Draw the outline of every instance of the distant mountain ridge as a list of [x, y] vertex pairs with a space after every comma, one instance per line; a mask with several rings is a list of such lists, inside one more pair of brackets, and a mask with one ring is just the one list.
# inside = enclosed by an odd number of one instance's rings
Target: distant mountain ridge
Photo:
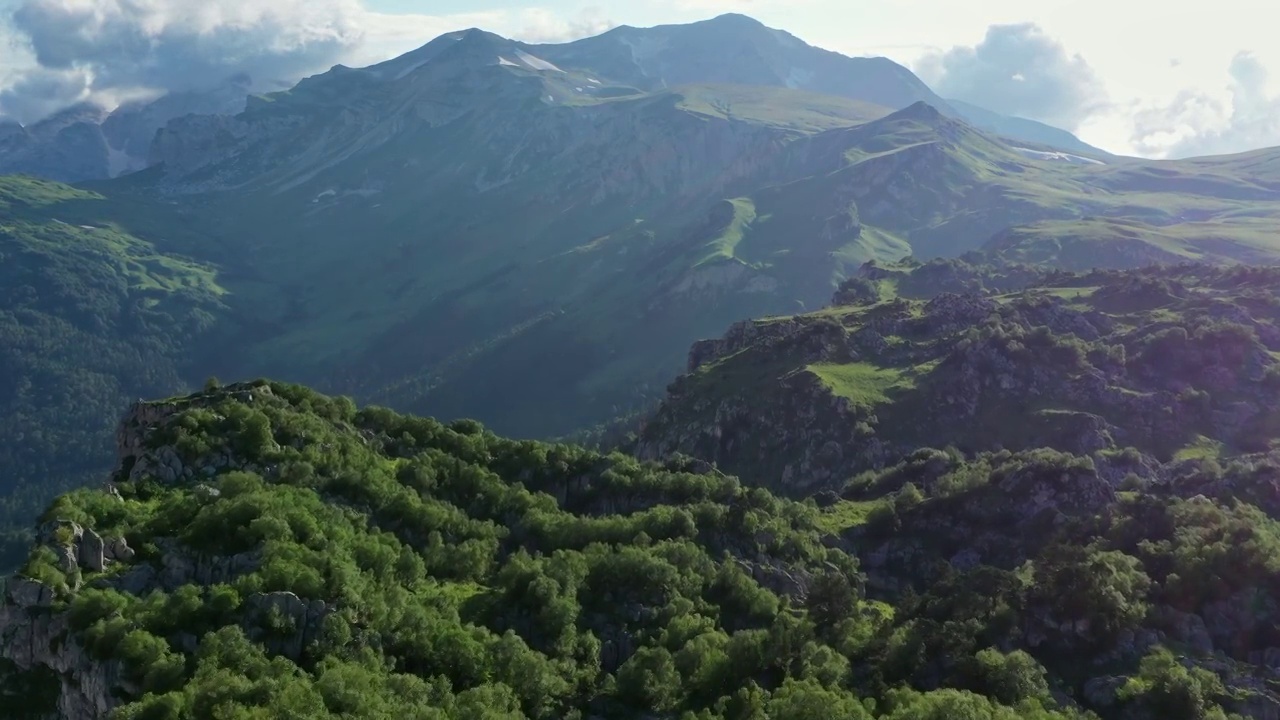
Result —
[[113, 111], [88, 103], [74, 105], [27, 127], [11, 122], [0, 121], [0, 174], [24, 174], [64, 182], [78, 182], [111, 178], [148, 167], [150, 148], [156, 132], [173, 119], [187, 115], [233, 115], [244, 109], [251, 82], [246, 76], [235, 76], [218, 86], [203, 91], [173, 92], [151, 101], [135, 101], [120, 106]]
[[[336, 68], [283, 92], [253, 98], [240, 116], [189, 116], [174, 121], [156, 138], [153, 170], [103, 188], [130, 202], [160, 193], [190, 209], [202, 229], [242, 250], [220, 261], [235, 304], [253, 317], [231, 323], [223, 372], [283, 376], [446, 417], [476, 415], [507, 433], [568, 432], [654, 400], [690, 342], [743, 318], [821, 308], [837, 284], [869, 260], [949, 256], [978, 250], [1075, 266], [1104, 245], [1127, 250], [1096, 255], [1122, 268], [1167, 258], [1262, 262], [1280, 251], [1260, 230], [1280, 215], [1280, 197], [1265, 166], [1223, 158], [1217, 163], [1165, 164], [1051, 151], [983, 131], [921, 100], [893, 113], [882, 106], [792, 88], [725, 84], [687, 85], [647, 92], [583, 69], [575, 57], [473, 30], [446, 35], [398, 60], [364, 69]], [[1212, 243], [1200, 243], [1183, 227], [1193, 220], [1216, 227]], [[1082, 237], [1068, 246], [1053, 245], [1058, 229]], [[746, 37], [772, 37], [769, 30], [746, 24]], [[248, 324], [261, 328], [253, 339], [237, 334]]]
[[906, 68], [885, 58], [853, 58], [814, 47], [783, 31], [770, 28], [753, 19], [739, 14], [726, 14], [710, 20], [684, 25], [668, 25], [649, 28], [619, 27], [595, 37], [564, 44], [528, 46], [530, 51], [564, 67], [588, 70], [648, 91], [699, 83], [716, 83], [789, 87], [862, 100], [895, 110], [922, 100], [943, 108], [947, 104]]
[[[609, 84], [611, 93], [658, 92], [685, 85], [726, 84], [803, 90], [882, 107], [888, 113], [921, 100], [977, 126], [1015, 139], [1068, 151], [1105, 155], [1065, 131], [940, 98], [908, 69], [885, 58], [856, 58], [810, 46], [797, 38], [742, 15], [726, 14], [703, 22], [647, 28], [619, 27], [604, 34], [568, 43], [532, 45], [509, 40], [477, 29], [448, 33], [407, 54], [363, 69], [351, 77], [385, 81], [403, 78], [464, 39], [477, 55], [471, 59], [533, 70], [562, 69], [574, 72], [588, 86]], [[252, 87], [249, 77], [237, 76], [204, 91], [173, 92], [154, 101], [129, 103], [111, 112], [89, 104], [70, 108], [24, 129], [15, 123], [0, 124], [0, 173], [25, 173], [65, 182], [105, 179], [136, 171], [165, 160], [151, 150], [157, 131], [183, 116], [234, 116], [243, 110]], [[339, 66], [317, 78], [351, 71]]]

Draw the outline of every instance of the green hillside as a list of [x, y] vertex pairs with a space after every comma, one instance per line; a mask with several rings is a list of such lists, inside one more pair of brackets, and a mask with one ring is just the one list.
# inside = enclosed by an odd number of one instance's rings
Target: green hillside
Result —
[[1166, 226], [1150, 225], [1134, 219], [1089, 217], [1070, 221], [1046, 221], [1012, 229], [986, 244], [982, 249], [1002, 261], [1043, 265], [1078, 271], [1086, 271], [1095, 267], [1139, 267], [1143, 265], [1194, 262], [1264, 264], [1274, 261], [1280, 245], [1280, 236], [1275, 233], [1278, 216], [1229, 215], [1211, 221], [1189, 222]]
[[[1114, 165], [1077, 165], [1038, 159], [921, 105], [867, 123], [848, 102], [777, 88], [697, 86], [679, 94], [623, 95], [563, 105], [535, 103], [533, 94], [567, 82], [559, 76], [502, 80], [499, 67], [481, 71], [483, 94], [460, 96], [460, 104], [478, 103], [471, 120], [388, 135], [378, 123], [360, 131], [373, 134], [334, 145], [332, 137], [267, 174], [243, 174], [252, 191], [202, 192], [192, 206], [201, 226], [240, 249], [222, 257], [233, 306], [254, 310], [262, 329], [223, 374], [287, 376], [407, 409], [483, 419], [503, 431], [524, 435], [565, 434], [651, 402], [677, 369], [688, 343], [747, 317], [817, 309], [845, 277], [869, 260], [957, 255], [984, 247], [1006, 259], [1076, 267], [1094, 257], [1107, 266], [1129, 267], [1172, 258], [1260, 264], [1280, 258], [1264, 231], [1276, 206], [1245, 166], [1149, 165], [1118, 159]], [[1142, 251], [1098, 251], [1071, 239], [1080, 227], [1129, 228], [1143, 238]], [[328, 133], [326, 115], [278, 101], [248, 114], [243, 122], [276, 122], [280, 113], [302, 113], [309, 133]], [[242, 173], [240, 164], [216, 163], [192, 178]], [[135, 192], [191, 182], [169, 172]], [[496, 112], [505, 103], [526, 108], [517, 116]], [[317, 157], [337, 157], [318, 170], [310, 166]]]

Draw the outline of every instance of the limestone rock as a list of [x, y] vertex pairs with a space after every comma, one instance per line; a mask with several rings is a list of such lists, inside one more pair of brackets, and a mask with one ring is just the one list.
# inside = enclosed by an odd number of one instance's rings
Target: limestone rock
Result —
[[78, 544], [78, 562], [80, 566], [95, 572], [102, 572], [106, 567], [105, 546], [103, 539], [92, 529], [85, 529]]
[[1084, 696], [1089, 705], [1094, 707], [1105, 708], [1113, 706], [1117, 701], [1117, 694], [1119, 690], [1126, 683], [1126, 678], [1114, 676], [1094, 677], [1085, 683], [1084, 690]]

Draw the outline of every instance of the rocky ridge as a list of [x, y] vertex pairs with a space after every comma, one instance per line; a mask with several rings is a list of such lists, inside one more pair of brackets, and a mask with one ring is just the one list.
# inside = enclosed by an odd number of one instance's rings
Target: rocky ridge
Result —
[[1274, 435], [1274, 412], [1265, 400], [1274, 392], [1280, 346], [1274, 297], [1260, 303], [1251, 298], [1271, 292], [1252, 280], [1240, 286], [1230, 273], [1195, 270], [1060, 276], [1047, 286], [1010, 295], [941, 294], [927, 301], [880, 300], [878, 286], [885, 278], [870, 267], [871, 285], [859, 277], [836, 298], [857, 303], [802, 316], [739, 323], [720, 339], [697, 342], [689, 353], [688, 373], [670, 386], [667, 401], [646, 423], [636, 449], [643, 458], [660, 458], [679, 452], [713, 461], [724, 469], [783, 492], [808, 493], [823, 486], [836, 487], [860, 471], [882, 467], [923, 445], [955, 445], [966, 451], [1051, 447], [1084, 456], [1132, 446], [1165, 462], [1202, 436], [1252, 451], [1265, 450]]

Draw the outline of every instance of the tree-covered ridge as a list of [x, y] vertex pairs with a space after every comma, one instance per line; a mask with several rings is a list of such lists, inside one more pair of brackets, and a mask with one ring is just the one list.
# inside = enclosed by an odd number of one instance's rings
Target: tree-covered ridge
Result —
[[[878, 673], [922, 687], [961, 684], [984, 647], [1027, 651], [1048, 670], [1048, 676], [1104, 718], [1223, 718], [1223, 709], [1248, 717], [1272, 717], [1280, 710], [1276, 592], [1280, 589], [1280, 507], [1275, 498], [1280, 452], [1242, 457], [1227, 463], [1196, 459], [1152, 467], [1131, 451], [1107, 464], [1051, 450], [987, 453], [966, 460], [958, 451], [922, 449], [891, 468], [854, 477], [823, 512], [829, 526], [842, 533], [843, 546], [860, 557], [868, 596], [895, 605], [895, 628], [881, 639]], [[1128, 464], [1132, 471], [1119, 475], [1115, 467]]]
[[182, 389], [193, 340], [206, 331], [222, 308], [221, 292], [210, 266], [167, 252], [99, 217], [111, 212], [102, 196], [65, 185], [23, 177], [0, 177], [0, 378], [0, 501], [0, 568], [9, 568], [30, 542], [19, 534], [56, 494], [100, 477], [109, 454], [114, 420], [124, 407], [138, 398], [172, 393]]
[[[809, 315], [741, 323], [722, 339], [697, 344], [690, 355], [691, 372], [671, 385], [669, 398], [640, 434], [640, 454], [655, 458], [679, 451], [716, 462], [727, 471], [793, 493], [835, 488], [860, 471], [892, 464], [919, 447], [953, 445], [966, 452], [1048, 447], [1088, 457], [1132, 447], [1150, 463], [1193, 457], [1226, 457], [1269, 450], [1280, 437], [1280, 270], [1264, 268], [1211, 269], [1202, 266], [1081, 274], [976, 267], [962, 260], [870, 269], [841, 286], [835, 306]], [[924, 300], [928, 290], [955, 290]]]
[[1280, 474], [1280, 458], [1186, 465], [1176, 473], [1136, 475], [1116, 492], [1088, 460], [1047, 451], [964, 458], [954, 452], [920, 451], [899, 466], [857, 478], [834, 505], [785, 501], [687, 459], [658, 465], [566, 446], [500, 439], [472, 422], [441, 424], [265, 381], [135, 407], [120, 429], [121, 464], [106, 487], [65, 494], [45, 513], [39, 544], [0, 605], [0, 690], [16, 717], [212, 718], [322, 717], [799, 719], [854, 718], [1223, 718], [1226, 710], [1260, 718], [1280, 707], [1273, 693], [1274, 610], [1265, 600], [1276, 588], [1280, 525], [1268, 483]]
[[777, 498], [686, 461], [659, 466], [564, 446], [502, 440], [472, 423], [445, 424], [317, 395], [299, 387], [261, 382], [137, 408], [121, 432], [122, 464], [106, 488], [75, 491], [59, 499], [45, 515], [41, 542], [19, 577], [10, 581], [0, 619], [6, 695], [22, 699], [13, 717], [46, 717], [54, 708], [77, 717], [432, 717], [453, 718], [673, 717], [707, 718], [952, 717], [1084, 717], [1078, 710], [1059, 709], [1043, 669], [1027, 655], [988, 649], [972, 658], [970, 679], [933, 693], [911, 688], [896, 675], [870, 674], [896, 621], [893, 607], [862, 598], [863, 580], [851, 555], [831, 547], [817, 508]]

